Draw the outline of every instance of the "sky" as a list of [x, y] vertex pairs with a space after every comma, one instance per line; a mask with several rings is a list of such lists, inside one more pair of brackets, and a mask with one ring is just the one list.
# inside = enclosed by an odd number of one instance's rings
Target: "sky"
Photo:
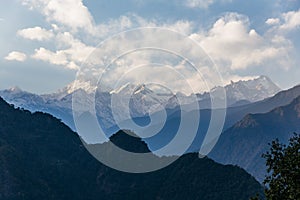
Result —
[[[175, 31], [196, 42], [215, 63], [225, 83], [240, 80], [248, 79], [262, 75], [268, 76], [283, 89], [299, 84], [300, 70], [300, 0], [254, 0], [250, 1], [238, 0], [116, 0], [109, 1], [78, 0], [1, 0], [0, 13], [0, 89], [5, 89], [16, 86], [33, 93], [50, 93], [62, 88], [76, 79], [76, 74], [82, 69], [82, 65], [99, 44], [112, 36], [121, 32], [143, 27], [161, 27]], [[127, 77], [128, 81], [137, 77], [145, 77], [149, 83], [151, 77], [172, 81], [171, 77], [160, 71], [154, 74], [149, 70], [137, 70], [135, 74]], [[112, 82], [117, 81], [119, 74], [127, 73], [129, 69], [123, 66], [112, 76], [106, 76], [107, 80]], [[188, 75], [188, 81], [197, 86], [199, 79], [186, 69], [182, 73]], [[157, 43], [168, 40], [167, 35], [154, 35]], [[143, 56], [137, 55], [130, 58], [137, 60]], [[183, 86], [179, 83], [176, 88], [181, 91]], [[109, 48], [119, 48], [117, 43]], [[184, 68], [176, 64], [175, 69]], [[146, 62], [141, 58], [138, 62]], [[121, 63], [126, 64], [123, 59]], [[198, 90], [202, 89], [199, 85]]]

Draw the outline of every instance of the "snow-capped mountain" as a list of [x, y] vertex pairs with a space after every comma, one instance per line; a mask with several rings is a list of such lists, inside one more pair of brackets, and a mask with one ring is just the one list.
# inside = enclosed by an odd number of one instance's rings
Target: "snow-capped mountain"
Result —
[[219, 99], [218, 93], [225, 89], [226, 94], [227, 106], [237, 106], [250, 103], [259, 101], [265, 99], [274, 95], [281, 90], [276, 84], [271, 81], [271, 79], [265, 76], [260, 76], [254, 79], [243, 81], [241, 80], [236, 82], [230, 81], [232, 82], [224, 87], [218, 86], [211, 89], [210, 92], [206, 92], [202, 94], [197, 94], [198, 98], [198, 101], [202, 103], [202, 108], [210, 108], [210, 100], [211, 96], [218, 96]]
[[40, 95], [46, 99], [54, 99], [58, 100], [63, 98], [69, 94], [71, 94], [76, 91], [80, 89], [84, 91], [89, 94], [95, 91], [96, 87], [91, 85], [90, 81], [75, 80], [75, 81], [69, 84], [65, 87], [61, 89], [60, 89], [55, 93]]
[[140, 84], [138, 85], [131, 84], [127, 84], [116, 90], [111, 91], [110, 93], [116, 100], [115, 105], [122, 105], [121, 107], [129, 106], [130, 110], [130, 114], [134, 117], [139, 117], [147, 115], [155, 112], [166, 107], [169, 102], [169, 99], [175, 95], [170, 92], [159, 92], [154, 90], [151, 85]]
[[[274, 95], [280, 91], [281, 89], [275, 84], [269, 78], [265, 76], [261, 76], [257, 78], [252, 80], [233, 82], [232, 80], [230, 85], [225, 86], [225, 88], [227, 99], [227, 104], [230, 106], [240, 101], [245, 101], [254, 102], [259, 101]], [[209, 92], [212, 93], [216, 93], [219, 88], [220, 87], [215, 87]]]
[[31, 111], [38, 111], [41, 104], [42, 106], [45, 102], [44, 98], [38, 95], [23, 91], [18, 87], [13, 87], [11, 88], [6, 90], [0, 91], [0, 96], [2, 96], [8, 102], [15, 105], [17, 107], [23, 108], [27, 109]]
[[[73, 129], [75, 129], [72, 114], [72, 94], [81, 94], [76, 96], [83, 97], [75, 101], [90, 102], [94, 99], [93, 92], [96, 91], [95, 100], [95, 106], [97, 115], [107, 129], [115, 124], [115, 119], [122, 119], [125, 108], [129, 108], [130, 113], [130, 117], [142, 117], [156, 112], [162, 109], [167, 108], [172, 109], [180, 104], [189, 104], [195, 101], [198, 101], [201, 109], [210, 108], [210, 93], [214, 93], [221, 89], [221, 87], [214, 87], [211, 91], [201, 94], [192, 95], [186, 95], [179, 92], [175, 94], [163, 88], [159, 88], [154, 85], [148, 84], [142, 84], [138, 85], [130, 84], [126, 84], [114, 90], [108, 91], [99, 91], [88, 82], [77, 82], [69, 85], [55, 93], [42, 95], [38, 95], [23, 91], [19, 88], [15, 87], [7, 90], [0, 91], [0, 95], [8, 102], [18, 107], [22, 107], [31, 111], [38, 111], [47, 112], [59, 118]], [[225, 87], [227, 103], [230, 107], [242, 101], [245, 103], [250, 102], [255, 102], [272, 96], [281, 90], [267, 76], [261, 76], [253, 80], [233, 82]]]

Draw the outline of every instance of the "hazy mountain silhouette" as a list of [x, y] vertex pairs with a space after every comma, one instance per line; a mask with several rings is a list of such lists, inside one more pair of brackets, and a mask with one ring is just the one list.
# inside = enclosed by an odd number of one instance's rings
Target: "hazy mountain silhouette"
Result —
[[[242, 167], [259, 180], [262, 181], [266, 173], [266, 169], [264, 159], [260, 156], [268, 150], [268, 143], [277, 138], [283, 142], [288, 142], [288, 139], [292, 136], [293, 132], [300, 132], [300, 95], [288, 105], [276, 108], [267, 113], [261, 114], [248, 114], [240, 121], [223, 133], [215, 147], [208, 157], [210, 157], [219, 162], [225, 164], [234, 164]], [[283, 98], [287, 96], [280, 94], [279, 96], [283, 95]], [[272, 101], [275, 101], [273, 97]]]
[[[93, 158], [84, 147], [77, 134], [73, 132], [59, 120], [48, 114], [40, 113], [31, 113], [27, 111], [16, 109], [0, 99], [0, 199], [96, 199], [195, 199], [209, 200], [218, 199], [222, 200], [231, 199], [244, 200], [263, 190], [258, 182], [241, 168], [229, 165], [225, 166], [217, 163], [207, 158], [199, 159], [197, 154], [186, 154], [169, 166], [159, 171], [143, 174], [132, 174], [117, 171], [103, 165]], [[137, 151], [148, 151], [146, 144], [138, 138], [130, 136], [121, 131], [112, 136], [112, 141], [124, 148], [137, 148]]]
[[[158, 134], [145, 140], [151, 149], [157, 149], [165, 145], [176, 135], [182, 116], [190, 121], [194, 121], [193, 116], [195, 116], [195, 112], [199, 112], [201, 117], [198, 123], [198, 129], [197, 134], [194, 141], [191, 146], [188, 152], [198, 152], [202, 144], [204, 138], [207, 132], [209, 126], [211, 122], [211, 116], [212, 110], [208, 109], [201, 110], [199, 111], [195, 110], [188, 112], [182, 112], [179, 108], [171, 110], [167, 110], [168, 115], [167, 120], [162, 129]], [[232, 126], [242, 119], [248, 114], [254, 114], [265, 113], [270, 111], [278, 107], [286, 105], [292, 102], [296, 97], [300, 96], [300, 84], [290, 89], [280, 92], [274, 96], [261, 101], [245, 105], [234, 107], [230, 107], [226, 109], [226, 113], [225, 122], [223, 127], [223, 131], [225, 131]], [[147, 121], [146, 117], [142, 118], [138, 118], [140, 124], [143, 121]], [[186, 132], [190, 133], [193, 132], [187, 129]]]

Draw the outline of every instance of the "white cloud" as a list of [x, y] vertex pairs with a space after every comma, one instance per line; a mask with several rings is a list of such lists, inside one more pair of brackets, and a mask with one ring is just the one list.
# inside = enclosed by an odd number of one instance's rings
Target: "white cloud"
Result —
[[280, 19], [278, 18], [270, 18], [266, 20], [266, 24], [271, 25], [276, 25], [280, 23]]
[[26, 54], [25, 54], [21, 52], [15, 51], [13, 51], [9, 53], [5, 58], [6, 60], [13, 61], [17, 61], [22, 62], [26, 60], [27, 58]]
[[59, 27], [55, 24], [51, 24], [51, 26], [54, 31], [58, 31], [59, 29]]
[[59, 47], [60, 46], [65, 47], [63, 50], [60, 50], [66, 55], [67, 55], [70, 61], [75, 61], [73, 62], [79, 63], [83, 62], [87, 57], [95, 48], [91, 46], [89, 46], [85, 44], [78, 39], [75, 39], [72, 34], [68, 32], [66, 32], [58, 34], [56, 39]]
[[54, 35], [52, 31], [49, 31], [43, 28], [36, 26], [38, 27], [23, 29], [18, 31], [17, 34], [27, 39], [34, 40], [42, 41], [51, 39]]
[[[146, 20], [138, 15], [131, 14], [127, 16], [121, 16], [118, 18], [99, 25], [95, 26], [94, 30], [97, 31], [97, 36], [92, 36], [95, 38], [100, 38], [102, 39], [125, 30], [140, 27], [162, 27], [171, 29], [187, 35], [191, 33], [192, 27], [192, 23], [188, 21], [178, 21], [174, 23], [166, 24], [168, 23], [163, 24], [158, 22], [154, 20], [150, 21]], [[71, 69], [74, 63], [77, 66], [83, 62], [95, 48], [95, 47], [86, 44], [77, 38], [72, 33], [68, 32], [59, 32], [59, 30], [55, 38], [56, 44], [58, 50], [52, 54], [48, 54], [55, 57], [59, 54], [64, 54], [68, 60], [67, 68]], [[54, 24], [53, 28], [57, 28]], [[68, 64], [73, 63], [72, 65]], [[55, 58], [52, 60], [56, 60]]]
[[154, 19], [150, 20], [147, 20], [135, 14], [127, 14], [129, 15], [125, 15], [118, 17], [120, 18], [112, 19], [104, 23], [95, 26], [94, 29], [96, 33], [95, 36], [96, 36], [101, 39], [106, 39], [106, 38], [124, 31], [136, 28], [145, 27], [159, 27], [171, 29], [175, 31], [177, 31], [183, 34], [190, 34], [193, 28], [193, 23], [189, 21], [185, 20], [179, 20], [171, 23], [171, 22], [168, 23], [159, 21]]
[[78, 70], [80, 67], [74, 62], [73, 61], [69, 62], [66, 66], [66, 68], [73, 70]]
[[292, 11], [285, 13], [282, 14], [283, 23], [280, 27], [280, 29], [287, 30], [291, 30], [297, 28], [299, 28], [300, 26], [300, 9], [297, 11]]
[[271, 18], [267, 19], [266, 23], [271, 26], [272, 26], [271, 32], [279, 32], [284, 33], [295, 29], [300, 27], [300, 9], [297, 11], [291, 11], [280, 14], [281, 15], [277, 18]]
[[79, 64], [84, 61], [87, 56], [94, 50], [94, 47], [88, 46], [83, 43], [79, 40], [74, 38], [69, 32], [64, 32], [66, 33], [60, 33], [56, 36], [56, 40], [57, 46], [62, 48], [54, 52], [46, 49], [42, 47], [38, 49], [35, 50], [35, 54], [31, 56], [33, 57], [32, 58], [39, 60], [40, 60], [51, 63], [51, 64], [64, 66], [65, 68], [73, 70], [75, 69], [79, 69]]
[[[32, 58], [45, 61], [57, 65], [61, 65], [67, 68], [72, 69], [81, 64], [95, 48], [95, 47], [86, 44], [81, 40], [75, 37], [76, 33], [72, 32], [73, 27], [59, 27], [59, 25], [52, 23], [52, 30], [47, 30], [37, 27], [22, 30], [17, 33], [27, 39], [43, 41], [41, 40], [52, 39], [56, 46], [56, 50], [52, 51], [42, 47], [38, 49], [35, 49], [35, 53]], [[192, 31], [193, 26], [192, 22], [180, 20], [173, 23], [164, 23], [153, 20], [147, 20], [135, 14], [130, 14], [125, 16], [121, 16], [116, 19], [112, 19], [104, 23], [97, 25], [92, 25], [93, 32], [83, 36], [96, 41], [100, 41], [110, 36], [125, 30], [141, 27], [162, 27], [172, 29], [188, 36]], [[32, 5], [32, 9], [45, 9], [51, 3], [59, 1], [49, 0], [44, 2], [44, 3], [39, 0], [34, 0], [26, 3]], [[82, 34], [78, 37], [82, 38]]]
[[129, 16], [120, 16], [120, 17], [116, 19], [112, 19], [104, 23], [97, 25], [94, 29], [96, 33], [95, 35], [100, 38], [104, 38], [112, 35], [127, 29], [133, 28], [138, 26], [141, 22], [139, 21], [140, 19], [141, 18], [135, 15], [131, 15]]
[[[210, 29], [196, 32], [194, 32], [195, 24], [189, 21], [178, 21], [171, 23], [161, 23], [154, 20], [148, 21], [136, 15], [128, 16], [123, 16], [117, 19], [101, 25], [104, 31], [100, 34], [106, 35], [111, 30], [118, 32], [118, 30], [132, 28], [139, 25], [157, 27], [163, 27], [176, 30], [187, 35], [191, 38], [199, 42], [204, 49], [218, 65], [221, 69], [221, 73], [226, 83], [231, 80], [236, 80], [245, 78], [235, 75], [237, 70], [246, 70], [251, 67], [256, 66], [264, 67], [268, 66], [285, 68], [290, 64], [284, 61], [291, 47], [290, 43], [285, 37], [275, 34], [271, 36], [263, 35], [259, 34], [255, 29], [251, 29], [249, 19], [245, 16], [234, 13], [229, 13], [217, 20]], [[79, 63], [83, 61], [94, 48], [77, 39], [69, 32], [59, 33], [56, 38], [60, 50], [53, 53], [54, 56], [60, 52], [63, 52], [67, 59], [67, 64], [64, 65], [68, 68], [77, 68]], [[153, 60], [153, 56], [146, 55], [141, 53], [134, 55], [126, 60], [118, 60], [122, 67], [112, 71], [114, 72], [107, 77], [106, 82], [115, 83], [110, 80], [117, 80], [134, 66], [155, 62], [160, 62], [160, 59]], [[126, 49], [133, 49], [139, 46], [134, 35], [132, 35], [125, 44], [116, 41], [106, 49], [100, 51], [109, 52], [113, 49], [115, 54], [111, 55], [107, 55], [105, 59], [109, 61], [119, 54], [115, 52], [126, 52]], [[173, 82], [173, 76], [168, 76], [163, 73], [157, 73], [156, 76], [148, 76], [155, 71], [151, 71], [144, 70], [138, 74], [133, 73], [131, 77], [126, 77], [132, 80], [139, 79], [143, 79], [150, 81], [149, 79], [158, 81], [163, 80]], [[198, 75], [183, 68], [179, 73], [186, 74], [187, 80], [193, 85], [197, 85], [196, 91], [204, 90], [206, 86]], [[144, 36], [145, 45], [155, 46], [160, 44], [164, 44], [164, 41], [172, 39], [167, 35], [157, 34], [153, 39], [153, 34], [147, 35]], [[194, 51], [181, 44], [181, 46], [175, 41], [167, 44], [168, 49], [176, 49], [180, 47], [179, 52], [190, 51]], [[219, 78], [212, 73], [210, 69], [203, 68], [203, 73], [209, 79], [214, 80]], [[185, 91], [182, 82], [178, 81], [177, 87], [179, 91]], [[106, 66], [105, 60], [97, 60], [97, 63]], [[216, 85], [208, 84], [209, 88]], [[70, 67], [73, 63], [76, 67]], [[137, 34], [138, 38], [141, 35]], [[171, 65], [172, 63], [165, 63]]]
[[189, 21], [179, 20], [172, 24], [165, 24], [161, 25], [161, 26], [178, 32], [182, 34], [187, 35], [191, 34], [194, 27], [194, 24], [193, 23]]
[[186, 6], [193, 8], [199, 7], [200, 8], [208, 8], [209, 6], [210, 5], [214, 3], [214, 0], [187, 0], [186, 2]]
[[48, 62], [52, 64], [59, 65], [67, 65], [68, 63], [67, 57], [63, 51], [61, 51], [53, 52], [44, 48], [40, 48], [35, 50], [35, 54], [31, 57], [38, 60], [42, 60]]
[[254, 29], [250, 29], [249, 19], [247, 17], [233, 13], [229, 13], [215, 22], [212, 28], [205, 32], [192, 34], [191, 38], [199, 42], [206, 52], [220, 65], [224, 67], [229, 66], [231, 70], [247, 69], [249, 67], [256, 65], [262, 65], [268, 62], [282, 59], [282, 57], [286, 55], [290, 49], [290, 45], [289, 41], [282, 37], [280, 42], [274, 42], [273, 39], [277, 36], [265, 37], [263, 35], [259, 35]]
[[46, 16], [47, 20], [51, 22], [56, 22], [63, 25], [70, 27], [72, 31], [76, 31], [79, 29], [87, 30], [85, 31], [92, 33], [93, 31], [93, 22], [94, 24], [93, 18], [90, 13], [87, 7], [83, 4], [82, 0], [23, 0], [23, 4], [28, 6], [32, 9], [36, 9]]
[[187, 0], [183, 1], [185, 6], [192, 8], [197, 8], [206, 9], [213, 4], [218, 2], [223, 3], [227, 3], [233, 1], [231, 0]]
[[169, 23], [163, 22], [153, 19], [149, 20], [143, 18], [138, 15], [134, 14], [126, 14], [128, 15], [123, 15], [118, 18], [107, 20], [109, 21], [99, 24], [93, 26], [93, 32], [88, 35], [99, 40], [104, 40], [113, 35], [121, 32], [124, 31], [136, 28], [145, 27], [162, 27], [172, 29], [186, 35], [191, 33], [193, 27], [193, 23], [189, 21], [185, 20], [179, 20], [172, 23], [170, 21]]
[[[221, 73], [224, 77], [225, 81], [241, 79], [244, 78], [233, 74], [238, 70], [244, 70], [254, 66], [274, 65], [275, 68], [281, 65], [289, 65], [281, 60], [286, 56], [291, 47], [290, 43], [285, 37], [275, 34], [266, 36], [251, 28], [248, 17], [234, 13], [230, 13], [218, 19], [209, 30], [200, 30], [195, 32], [196, 27], [194, 22], [181, 20], [173, 22], [162, 22], [154, 19], [147, 20], [135, 14], [131, 14], [114, 19], [109, 20], [101, 24], [95, 25], [92, 17], [87, 8], [83, 5], [82, 0], [44, 0], [26, 0], [27, 5], [44, 13], [52, 28], [51, 32], [56, 35], [52, 37], [56, 45], [56, 49], [52, 51], [42, 47], [35, 50], [35, 53], [32, 58], [45, 61], [56, 65], [60, 65], [68, 69], [79, 69], [79, 66], [95, 48], [90, 44], [86, 44], [83, 40], [87, 38], [93, 41], [101, 41], [107, 37], [122, 31], [134, 28], [143, 27], [162, 27], [175, 30], [197, 41], [222, 69]], [[114, 71], [107, 82], [115, 83], [110, 80], [117, 80], [122, 76], [134, 65], [149, 63], [152, 57], [139, 54], [123, 62], [129, 67], [123, 67]], [[174, 77], [163, 73], [155, 73], [151, 70], [145, 70], [141, 75], [132, 74], [131, 79], [138, 78], [164, 80], [168, 82], [172, 82]], [[207, 8], [212, 4], [216, 2], [230, 2], [230, 0], [187, 0], [185, 6], [201, 8]], [[184, 69], [180, 69], [182, 74], [187, 73], [188, 81], [193, 85], [197, 85], [197, 90], [202, 90], [206, 87], [198, 76]], [[144, 39], [154, 46], [158, 43], [163, 43], [170, 38], [165, 35], [150, 35], [152, 36]], [[134, 40], [134, 35], [127, 44], [121, 45], [117, 42], [111, 45], [108, 50], [115, 49], [117, 53], [124, 45], [128, 48], [135, 48], [137, 45]], [[270, 18], [265, 23], [273, 27], [281, 23], [280, 19]], [[216, 79], [220, 77], [214, 77], [210, 70], [205, 68], [202, 73], [211, 79]], [[285, 17], [285, 21], [295, 26], [295, 19], [290, 15]], [[178, 48], [178, 43], [172, 42], [168, 44], [169, 49]], [[183, 45], [180, 50], [182, 52], [192, 50]], [[88, 34], [76, 34], [76, 31], [83, 29]], [[184, 90], [183, 85], [178, 82], [178, 86], [179, 90]], [[113, 59], [115, 55], [107, 55], [107, 60]], [[153, 77], [148, 75], [153, 73]]]

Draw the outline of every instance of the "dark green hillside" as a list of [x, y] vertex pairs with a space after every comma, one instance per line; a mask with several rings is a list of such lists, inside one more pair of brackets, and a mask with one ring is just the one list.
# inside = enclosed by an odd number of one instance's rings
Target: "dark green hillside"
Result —
[[[243, 200], [262, 192], [260, 184], [242, 169], [238, 167], [221, 165], [207, 158], [199, 159], [197, 154], [187, 154], [180, 158], [173, 164], [161, 170], [145, 174], [132, 174], [120, 172], [107, 167], [95, 160], [85, 149], [76, 133], [72, 132], [69, 128], [58, 120], [47, 114], [30, 112], [17, 109], [9, 105], [0, 98], [0, 200], [25, 199], [31, 200], [50, 199], [56, 200], [65, 199], [80, 199], [84, 200], [97, 199], [131, 199], [172, 199], [231, 200]], [[136, 152], [145, 152], [147, 146], [138, 139], [125, 134], [121, 131], [112, 136], [112, 141], [124, 148], [138, 148]]]

